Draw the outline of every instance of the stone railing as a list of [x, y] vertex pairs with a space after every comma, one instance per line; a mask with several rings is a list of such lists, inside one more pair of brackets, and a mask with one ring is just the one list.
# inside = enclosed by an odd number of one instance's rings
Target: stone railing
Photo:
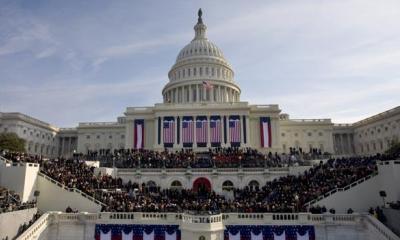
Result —
[[205, 216], [203, 215], [196, 215], [186, 214], [182, 214], [182, 222], [185, 223], [209, 223], [207, 224], [216, 223], [221, 223], [223, 219], [222, 216], [222, 214]]
[[26, 231], [19, 236], [16, 240], [22, 240], [39, 239], [40, 234], [52, 223], [52, 217], [53, 213], [44, 213], [39, 219], [35, 221], [35, 223], [30, 226]]
[[374, 217], [373, 217], [369, 215], [367, 216], [366, 217], [366, 221], [371, 228], [377, 232], [377, 233], [383, 237], [382, 239], [393, 240], [400, 240], [400, 238], [391, 231], [382, 223]]
[[118, 168], [118, 174], [130, 174], [135, 172], [144, 173], [173, 173], [171, 174], [180, 173], [187, 173], [185, 172], [194, 173], [212, 173], [214, 172], [219, 173], [223, 173], [230, 172], [228, 173], [243, 172], [256, 172], [254, 173], [261, 172], [285, 172], [289, 171], [289, 167], [277, 167], [265, 168], [261, 167], [257, 168], [258, 167], [247, 168], [243, 167], [239, 168]]
[[12, 164], [12, 161], [9, 160], [0, 155], [0, 162], [3, 162], [1, 163], [8, 166]]
[[182, 229], [194, 229], [199, 230], [214, 229], [224, 229], [224, 225], [246, 224], [257, 225], [291, 225], [295, 224], [319, 226], [320, 225], [336, 225], [365, 226], [365, 231], [369, 231], [379, 237], [379, 239], [396, 240], [400, 240], [394, 233], [372, 216], [365, 214], [322, 214], [300, 213], [227, 213], [212, 215], [196, 215], [185, 213], [143, 213], [139, 212], [131, 213], [111, 213], [107, 212], [99, 213], [74, 213], [48, 212], [42, 216], [16, 240], [38, 239], [41, 233], [52, 223], [63, 223], [84, 224], [88, 223], [95, 224], [132, 224], [133, 221], [136, 224], [173, 224], [180, 225]]
[[93, 197], [85, 193], [78, 189], [74, 188], [70, 188], [51, 178], [42, 172], [39, 172], [38, 175], [51, 182], [59, 187], [64, 189], [70, 192], [74, 192], [79, 194], [83, 197], [91, 201], [96, 203], [97, 204], [104, 206], [106, 206], [107, 205], [99, 201]]
[[338, 192], [342, 192], [350, 189], [368, 180], [377, 175], [378, 175], [378, 172], [375, 172], [371, 174], [352, 183], [342, 188], [337, 188], [333, 189], [330, 191], [323, 194], [322, 194], [313, 200], [310, 201], [304, 204], [305, 207], [306, 205], [309, 209], [309, 207], [317, 202], [322, 200]]

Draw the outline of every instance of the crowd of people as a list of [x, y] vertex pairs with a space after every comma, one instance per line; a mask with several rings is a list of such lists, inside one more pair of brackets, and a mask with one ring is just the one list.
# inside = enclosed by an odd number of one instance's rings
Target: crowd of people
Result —
[[158, 151], [138, 149], [122, 149], [113, 151], [102, 149], [98, 151], [90, 151], [86, 154], [75, 154], [74, 159], [99, 160], [104, 167], [129, 168], [211, 168], [215, 167], [220, 168], [236, 168], [241, 167], [245, 168], [260, 167], [281, 167], [296, 164], [301, 164], [306, 160], [314, 159], [322, 156], [315, 152], [305, 153], [291, 148], [289, 154], [268, 153], [264, 154], [255, 149], [249, 148], [214, 148], [204, 152], [194, 152], [190, 149], [183, 149], [179, 151]]
[[[239, 189], [233, 188], [229, 198], [212, 191], [197, 191], [179, 188], [163, 189], [157, 186], [151, 186], [129, 182], [123, 182], [121, 178], [115, 178], [109, 175], [94, 174], [94, 167], [88, 166], [85, 161], [76, 157], [69, 159], [60, 158], [45, 160], [35, 156], [28, 156], [23, 154], [9, 153], [6, 157], [13, 161], [33, 161], [40, 164], [42, 172], [69, 188], [76, 188], [104, 203], [103, 211], [133, 212], [137, 211], [146, 212], [176, 212], [189, 211], [212, 212], [297, 212], [306, 210], [306, 203], [335, 188], [342, 188], [376, 171], [376, 160], [385, 159], [383, 155], [371, 157], [359, 157], [332, 159], [311, 168], [298, 176], [290, 175], [278, 178], [261, 186], [254, 185]], [[237, 164], [266, 157], [270, 166], [281, 166], [283, 160], [277, 155], [269, 154], [263, 155], [251, 149], [215, 149], [207, 153], [214, 162], [226, 166], [231, 161]], [[185, 151], [173, 153], [137, 150], [133, 151], [118, 152], [121, 155], [141, 160], [142, 156], [146, 160], [146, 164], [157, 164], [161, 161], [166, 161], [164, 167], [168, 167], [172, 163], [167, 160], [175, 161], [173, 165], [184, 159], [195, 159], [196, 154], [190, 151]], [[134, 160], [124, 164], [134, 167]]]
[[192, 211], [231, 212], [287, 212], [306, 211], [304, 204], [333, 189], [345, 187], [355, 181], [373, 173], [376, 169], [375, 158], [358, 157], [356, 158], [332, 159], [325, 163], [321, 163], [298, 176], [289, 175], [268, 182], [263, 186], [248, 186], [242, 189], [233, 189], [233, 198], [227, 198], [214, 192], [196, 192], [190, 189], [162, 189], [156, 186], [139, 185], [131, 182], [124, 183], [121, 178], [114, 178], [108, 175], [94, 175], [94, 168], [86, 165], [84, 161], [73, 159], [58, 159], [43, 162], [41, 170], [52, 178], [71, 188], [77, 188], [94, 197], [105, 204], [103, 211], [115, 211], [170, 212]]
[[33, 202], [28, 202], [22, 203], [18, 194], [4, 187], [0, 187], [0, 213], [2, 213], [20, 210], [31, 208], [36, 204]]

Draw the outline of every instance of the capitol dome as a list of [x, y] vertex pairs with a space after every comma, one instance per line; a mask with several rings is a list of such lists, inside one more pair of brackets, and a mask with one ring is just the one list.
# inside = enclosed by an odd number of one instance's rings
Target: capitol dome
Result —
[[174, 64], [168, 74], [169, 80], [162, 92], [164, 103], [182, 103], [180, 104], [203, 102], [221, 103], [228, 102], [236, 102], [240, 101], [240, 95], [241, 91], [239, 87], [234, 81], [234, 73], [231, 66], [226, 60], [221, 50], [213, 43], [207, 39], [206, 34], [207, 28], [202, 19], [202, 12], [200, 8], [198, 15], [198, 23], [194, 26], [195, 34], [194, 39], [181, 50], [178, 55]]

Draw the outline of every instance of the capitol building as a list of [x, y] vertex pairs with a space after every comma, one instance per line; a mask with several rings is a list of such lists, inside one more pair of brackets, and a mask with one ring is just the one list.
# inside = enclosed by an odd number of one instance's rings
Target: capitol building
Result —
[[194, 27], [194, 37], [178, 54], [175, 62], [168, 73], [168, 81], [162, 90], [163, 102], [150, 107], [127, 107], [125, 112], [114, 122], [80, 122], [76, 128], [61, 128], [20, 113], [0, 113], [0, 132], [14, 132], [27, 141], [26, 148], [28, 153], [50, 156], [70, 156], [74, 153], [85, 153], [102, 149], [124, 149], [178, 150], [184, 148], [202, 151], [215, 147], [226, 147], [253, 148], [263, 152], [288, 153], [291, 147], [306, 152], [313, 149], [337, 155], [350, 155], [354, 154], [365, 155], [382, 152], [388, 148], [392, 140], [398, 140], [400, 135], [400, 106], [354, 123], [342, 124], [333, 123], [330, 119], [293, 119], [283, 112], [277, 104], [253, 105], [245, 101], [241, 101], [241, 88], [234, 78], [234, 71], [219, 47], [207, 38], [207, 27], [203, 21], [201, 10], [198, 15], [197, 23]]
[[[400, 106], [387, 110], [354, 123], [334, 123], [329, 119], [293, 119], [276, 104], [254, 105], [241, 100], [241, 89], [231, 66], [219, 47], [207, 38], [207, 29], [200, 8], [192, 40], [179, 52], [168, 74], [168, 80], [162, 90], [162, 103], [143, 107], [129, 107], [113, 122], [81, 122], [74, 128], [62, 128], [18, 112], [0, 112], [0, 133], [15, 133], [26, 141], [26, 153], [12, 152], [0, 148], [0, 239], [35, 240], [71, 239], [98, 240], [308, 240], [322, 239], [359, 240], [370, 239], [399, 240], [400, 198], [400, 162], [397, 154], [382, 154], [400, 139]], [[382, 221], [383, 212], [387, 217], [386, 222]]]

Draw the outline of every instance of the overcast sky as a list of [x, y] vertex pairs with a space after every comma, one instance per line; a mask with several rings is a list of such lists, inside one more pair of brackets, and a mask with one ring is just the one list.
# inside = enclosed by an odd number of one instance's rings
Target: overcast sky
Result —
[[61, 127], [77, 126], [78, 122], [93, 121], [115, 121], [117, 116], [122, 116], [127, 106], [149, 106], [162, 101], [161, 90], [168, 80], [167, 75], [180, 49], [190, 42], [194, 35], [193, 27], [197, 20], [197, 11], [200, 6], [203, 10], [203, 19], [208, 28], [208, 38], [219, 46], [235, 71], [235, 78], [242, 91], [241, 100], [254, 104], [279, 104], [282, 111], [290, 114], [291, 118], [330, 118], [335, 122], [353, 122], [400, 105], [400, 0], [347, 0], [233, 1], [113, 1], [106, 0], [94, 1], [71, 0], [65, 1], [11, 1], [0, 0], [0, 112], [21, 112]]

